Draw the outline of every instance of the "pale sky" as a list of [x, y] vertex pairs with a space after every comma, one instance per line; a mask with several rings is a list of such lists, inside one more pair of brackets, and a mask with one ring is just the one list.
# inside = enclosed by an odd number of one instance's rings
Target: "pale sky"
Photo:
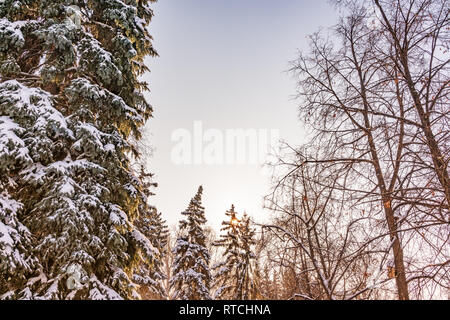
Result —
[[208, 224], [218, 230], [226, 212], [234, 202], [237, 212], [245, 211], [256, 220], [263, 221], [269, 214], [262, 209], [262, 198], [270, 190], [269, 177], [263, 173], [259, 165], [237, 165], [175, 164], [170, 157], [176, 143], [170, 139], [174, 131], [183, 128], [193, 132], [194, 121], [202, 121], [203, 130], [216, 129], [224, 133], [228, 129], [278, 129], [282, 138], [293, 144], [301, 144], [304, 135], [302, 125], [297, 116], [297, 102], [293, 98], [295, 91], [295, 80], [286, 72], [290, 61], [296, 58], [298, 50], [308, 50], [306, 36], [316, 31], [321, 27], [329, 27], [337, 22], [337, 12], [326, 0], [284, 0], [280, 1], [252, 0], [161, 0], [152, 6], [156, 15], [149, 28], [154, 39], [154, 45], [161, 57], [146, 60], [152, 72], [143, 78], [150, 83], [151, 93], [146, 97], [154, 107], [154, 117], [148, 121], [146, 129], [155, 152], [147, 161], [159, 185], [153, 198], [153, 202], [163, 214], [169, 225], [175, 225], [200, 184], [204, 187], [203, 200]]

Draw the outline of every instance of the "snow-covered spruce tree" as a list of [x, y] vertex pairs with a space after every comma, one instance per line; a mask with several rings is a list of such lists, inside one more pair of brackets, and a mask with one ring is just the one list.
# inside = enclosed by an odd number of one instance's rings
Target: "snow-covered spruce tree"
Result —
[[147, 55], [156, 55], [146, 28], [153, 14], [149, 7], [150, 0], [35, 0], [5, 0], [0, 3], [0, 299], [126, 299], [139, 297], [131, 277], [141, 254], [152, 256], [155, 251], [150, 242], [131, 224], [139, 215], [139, 206], [146, 202], [141, 183], [130, 167], [130, 154], [138, 154], [130, 140], [140, 138], [139, 130], [153, 110], [142, 95], [148, 86], [137, 79], [147, 69], [143, 63]]
[[139, 292], [144, 299], [166, 299], [167, 295], [163, 287], [162, 283], [166, 278], [163, 268], [164, 267], [163, 263], [166, 253], [168, 237], [168, 230], [165, 222], [162, 217], [162, 214], [154, 207], [150, 207], [142, 213], [139, 218], [134, 223], [138, 230], [145, 235], [152, 245], [156, 250], [156, 254], [153, 254], [150, 259], [146, 256], [141, 256], [141, 262], [136, 269], [133, 278], [134, 282], [140, 286]]
[[225, 248], [224, 256], [224, 260], [213, 267], [214, 275], [214, 286], [215, 290], [214, 299], [237, 300], [245, 300], [258, 298], [257, 297], [256, 257], [252, 251], [252, 247], [255, 243], [254, 236], [254, 231], [250, 226], [250, 218], [244, 213], [241, 221], [237, 218], [234, 206], [233, 204], [230, 210], [226, 211], [225, 215], [230, 218], [222, 222], [223, 227], [220, 231], [226, 231], [214, 245]]
[[[139, 218], [133, 222], [136, 227], [150, 242], [156, 250], [156, 254], [144, 255], [140, 257], [140, 262], [135, 269], [133, 277], [133, 281], [140, 286], [139, 293], [143, 299], [167, 299], [167, 294], [162, 283], [167, 277], [164, 272], [164, 261], [166, 254], [167, 246], [169, 238], [169, 232], [166, 223], [162, 217], [162, 213], [158, 212], [156, 207], [148, 205], [142, 204]], [[152, 182], [153, 174], [145, 172], [144, 167], [141, 165], [140, 178], [143, 183], [145, 195], [148, 197], [155, 194], [151, 190], [152, 187], [157, 187], [157, 183]]]
[[259, 280], [256, 256], [253, 251], [256, 244], [255, 235], [255, 231], [251, 224], [250, 217], [244, 212], [241, 223], [239, 225], [240, 244], [241, 250], [240, 256], [241, 258], [240, 265], [236, 270], [240, 270], [241, 280], [237, 283], [240, 288], [237, 292], [237, 297], [242, 297], [243, 300], [252, 299], [257, 299], [259, 290], [258, 285], [258, 278]]
[[197, 193], [190, 203], [187, 209], [181, 213], [186, 219], [180, 221], [179, 230], [180, 234], [173, 249], [174, 259], [172, 270], [172, 277], [170, 283], [174, 299], [183, 300], [206, 300], [211, 299], [210, 294], [211, 275], [209, 267], [210, 255], [206, 247], [206, 238], [203, 227], [206, 222], [205, 214], [202, 205], [201, 200], [203, 188], [200, 186]]

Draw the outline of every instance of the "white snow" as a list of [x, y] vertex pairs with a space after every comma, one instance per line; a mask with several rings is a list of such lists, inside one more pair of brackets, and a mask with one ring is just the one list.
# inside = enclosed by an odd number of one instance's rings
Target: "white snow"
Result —
[[17, 136], [16, 133], [21, 133], [25, 130], [22, 128], [9, 117], [5, 116], [0, 116], [0, 158], [4, 155], [9, 154], [9, 146], [12, 145], [15, 147], [11, 150], [14, 152], [13, 157], [25, 161], [31, 161], [31, 158], [29, 156], [29, 152], [25, 145], [24, 141]]
[[12, 22], [5, 18], [1, 18], [3, 19], [0, 19], [0, 29], [1, 33], [9, 35], [10, 41], [11, 41], [13, 45], [17, 45], [19, 46], [23, 45], [25, 41], [22, 33], [19, 29], [27, 22], [21, 21]]
[[0, 221], [0, 249], [1, 249], [8, 255], [12, 254], [12, 248], [14, 248], [14, 242], [10, 234], [16, 231], [10, 227], [6, 225]]
[[46, 92], [37, 88], [30, 88], [22, 84], [15, 80], [9, 80], [0, 84], [0, 94], [7, 96], [10, 101], [15, 103], [15, 107], [13, 111], [16, 115], [27, 116], [35, 120], [33, 128], [36, 132], [40, 130], [46, 132], [48, 124], [54, 124], [58, 134], [65, 134], [73, 139], [73, 132], [68, 127], [65, 117], [57, 110], [52, 105], [51, 96]]

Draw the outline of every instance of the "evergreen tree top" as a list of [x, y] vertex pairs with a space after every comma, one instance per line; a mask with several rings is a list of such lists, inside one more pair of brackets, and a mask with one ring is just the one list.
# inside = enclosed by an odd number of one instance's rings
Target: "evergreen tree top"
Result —
[[187, 209], [181, 213], [187, 218], [180, 221], [180, 235], [173, 250], [174, 256], [174, 261], [172, 267], [173, 276], [171, 279], [171, 287], [174, 291], [174, 295], [175, 299], [191, 299], [195, 300], [202, 299], [210, 299], [210, 290], [211, 276], [209, 268], [210, 255], [205, 243], [206, 237], [203, 228], [206, 221], [204, 210], [201, 203], [203, 188], [200, 186], [195, 196], [191, 200]]
[[255, 243], [254, 236], [254, 231], [250, 224], [250, 218], [245, 212], [240, 220], [238, 217], [233, 204], [230, 209], [225, 212], [227, 219], [222, 222], [223, 227], [222, 230], [227, 232], [220, 234], [220, 239], [213, 244], [215, 245], [224, 248], [223, 260], [217, 264], [213, 266], [216, 291], [215, 290], [214, 298], [235, 299], [247, 299], [255, 297], [256, 293], [255, 278], [254, 272], [255, 256], [252, 247]]
[[202, 197], [203, 187], [200, 185], [196, 194], [191, 200], [189, 204], [187, 209], [181, 213], [186, 219], [180, 221], [180, 229], [187, 233], [187, 237], [190, 242], [198, 243], [204, 245], [205, 238], [206, 238], [203, 232], [202, 227], [206, 222], [205, 211], [202, 205]]

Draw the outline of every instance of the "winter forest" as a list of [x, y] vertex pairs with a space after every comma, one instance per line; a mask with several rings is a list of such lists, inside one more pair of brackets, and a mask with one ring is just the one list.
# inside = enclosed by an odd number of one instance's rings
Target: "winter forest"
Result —
[[[338, 23], [325, 29], [314, 26], [316, 32], [307, 35], [308, 47], [287, 62], [289, 78], [295, 87], [296, 122], [307, 131], [303, 140], [278, 142], [274, 160], [264, 164], [271, 172], [266, 193], [260, 195], [265, 214], [243, 210], [235, 199], [222, 209], [220, 230], [212, 229], [205, 203], [207, 182], [185, 191], [189, 198], [181, 212], [163, 212], [154, 202], [159, 182], [149, 152], [153, 141], [145, 136], [144, 126], [151, 128], [158, 105], [152, 102], [151, 84], [142, 79], [158, 61], [158, 37], [152, 38], [152, 18], [158, 14], [155, 0], [0, 0], [0, 300], [425, 300], [450, 298], [450, 103], [450, 2], [443, 0], [331, 0], [327, 4], [340, 15]], [[167, 215], [177, 216], [177, 226], [167, 224]], [[270, 5], [282, 6], [282, 1]]]

